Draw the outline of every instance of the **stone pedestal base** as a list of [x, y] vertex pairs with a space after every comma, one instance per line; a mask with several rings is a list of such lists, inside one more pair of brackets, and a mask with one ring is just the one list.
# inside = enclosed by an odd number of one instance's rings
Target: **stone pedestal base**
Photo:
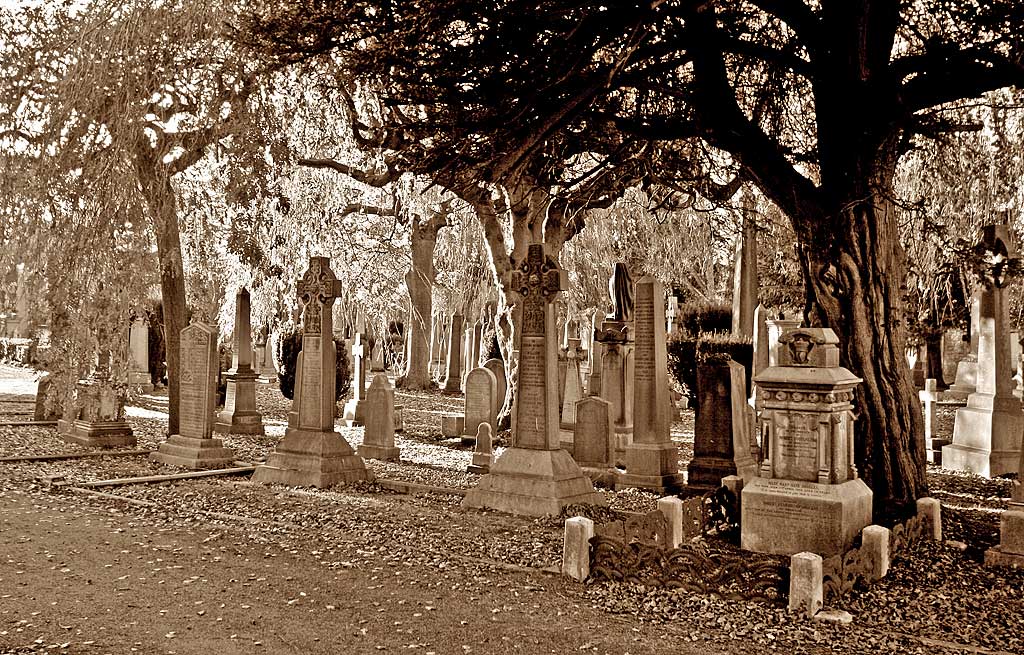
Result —
[[594, 490], [592, 483], [565, 450], [540, 450], [512, 447], [505, 450], [475, 488], [468, 492], [462, 504], [463, 508], [488, 508], [513, 514], [538, 516], [559, 514], [566, 505], [578, 503], [605, 505], [604, 497]]
[[58, 420], [58, 432], [61, 438], [65, 441], [89, 447], [133, 447], [137, 445], [137, 441], [130, 426], [125, 421], [97, 421], [93, 422], [81, 420]]
[[208, 469], [225, 468], [232, 465], [235, 459], [234, 451], [224, 447], [221, 439], [205, 439], [175, 435], [171, 435], [167, 440], [160, 444], [158, 451], [150, 454], [150, 459], [164, 464], [183, 467], [191, 469]]
[[619, 476], [615, 484], [616, 490], [631, 487], [645, 488], [663, 494], [673, 493], [683, 488], [685, 481], [684, 476], [678, 472], [678, 449], [672, 442], [654, 444], [632, 443], [626, 450], [626, 473]]
[[154, 391], [154, 386], [151, 381], [151, 377], [148, 372], [130, 371], [128, 374], [128, 386], [141, 388], [145, 394]]
[[364, 462], [338, 432], [324, 432], [289, 428], [283, 440], [269, 456], [265, 465], [258, 466], [251, 479], [252, 483], [265, 484], [274, 483], [295, 486], [311, 486], [322, 488], [364, 480], [372, 480], [372, 475], [367, 470]]
[[361, 458], [368, 459], [374, 459], [386, 461], [400, 461], [400, 449], [397, 447], [388, 447], [366, 444], [364, 443], [359, 446], [356, 451]]
[[1010, 508], [1002, 513], [1000, 529], [1000, 544], [986, 551], [985, 556], [985, 566], [1015, 566], [1024, 567], [1024, 505], [1011, 504]]
[[802, 481], [762, 478], [757, 478], [744, 486], [741, 495], [741, 548], [756, 552], [789, 556], [801, 552], [812, 552], [825, 558], [848, 551], [861, 530], [872, 522], [872, 492], [861, 479], [857, 479], [833, 485]]
[[231, 434], [265, 435], [261, 414], [257, 411], [255, 397], [256, 375], [227, 374], [226, 387], [225, 409], [218, 413], [216, 421], [213, 425], [213, 431], [218, 433]]
[[592, 482], [596, 486], [612, 489], [616, 489], [617, 483], [622, 474], [618, 469], [608, 466], [595, 466], [584, 464], [580, 465], [582, 471]]
[[944, 468], [967, 471], [988, 477], [994, 477], [1017, 471], [1020, 458], [1021, 440], [1024, 433], [1024, 413], [1015, 399], [1009, 399], [1013, 410], [1000, 407], [993, 409], [968, 406], [957, 410], [952, 444], [942, 448], [941, 460]]
[[346, 403], [344, 410], [343, 419], [347, 427], [356, 427], [365, 425], [365, 409], [366, 403], [365, 399], [361, 400], [351, 399]]
[[472, 462], [467, 468], [467, 472], [483, 475], [489, 473], [494, 461], [493, 454], [488, 452], [474, 452], [472, 458]]
[[746, 471], [747, 475], [739, 471], [734, 460], [719, 457], [699, 456], [691, 460], [687, 466], [687, 489], [703, 493], [722, 487], [721, 479], [731, 475], [738, 475], [746, 480], [757, 476], [756, 466], [752, 470]]

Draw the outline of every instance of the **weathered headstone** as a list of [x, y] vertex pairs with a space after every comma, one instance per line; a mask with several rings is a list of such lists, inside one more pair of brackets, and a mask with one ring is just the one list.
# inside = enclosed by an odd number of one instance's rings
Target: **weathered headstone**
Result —
[[130, 354], [129, 361], [128, 384], [133, 387], [140, 387], [145, 392], [150, 392], [154, 389], [149, 370], [149, 327], [143, 316], [138, 316], [132, 323], [129, 332], [129, 350]]
[[369, 368], [371, 373], [379, 372], [385, 370], [383, 347], [383, 338], [378, 336], [374, 341], [371, 351]]
[[[968, 471], [987, 477], [993, 477], [1016, 472], [1021, 451], [1021, 442], [1024, 431], [1024, 415], [1020, 400], [1013, 396], [1015, 384], [1012, 378], [1015, 368], [1010, 358], [1009, 311], [1003, 271], [993, 267], [981, 294], [980, 307], [976, 389], [968, 398], [967, 406], [956, 411], [952, 444], [942, 447], [942, 461], [945, 468]], [[996, 257], [1008, 258], [1015, 254], [1008, 225], [990, 225], [982, 228], [979, 241]]]
[[366, 422], [363, 441], [356, 451], [362, 458], [396, 461], [400, 459], [400, 449], [395, 446], [394, 402], [394, 391], [385, 374], [376, 374], [367, 392]]
[[454, 393], [461, 391], [462, 375], [462, 370], [461, 366], [462, 358], [463, 324], [464, 318], [462, 314], [456, 312], [452, 317], [448, 344], [447, 377], [445, 382], [444, 391]]
[[465, 420], [463, 428], [463, 444], [469, 444], [474, 442], [480, 423], [486, 423], [491, 426], [492, 432], [496, 431], [497, 416], [496, 411], [497, 382], [494, 373], [486, 368], [481, 367], [472, 369], [467, 375], [465, 385], [465, 403], [464, 412]]
[[60, 404], [56, 387], [52, 384], [53, 380], [52, 375], [48, 372], [42, 374], [38, 380], [33, 415], [33, 421], [57, 421], [60, 417]]
[[479, 424], [475, 438], [475, 445], [471, 463], [467, 468], [468, 472], [482, 475], [489, 473], [490, 469], [493, 464], [493, 435], [491, 425], [485, 422]]
[[545, 252], [543, 244], [531, 244], [525, 261], [513, 274], [506, 295], [520, 306], [522, 321], [517, 337], [518, 370], [515, 407], [513, 413], [513, 445], [505, 450], [479, 484], [467, 493], [462, 506], [469, 508], [485, 507], [518, 514], [534, 515], [557, 514], [568, 504], [579, 503], [603, 504], [603, 499], [567, 452], [559, 448], [555, 325], [552, 302], [563, 287], [563, 273]]
[[683, 485], [684, 477], [678, 470], [678, 449], [671, 440], [669, 410], [666, 336], [662, 327], [665, 323], [662, 284], [651, 276], [645, 276], [635, 284], [635, 351], [633, 385], [634, 415], [632, 443], [626, 447], [626, 474], [619, 477], [615, 487], [642, 487], [664, 494], [678, 489]]
[[696, 416], [693, 459], [688, 464], [688, 488], [701, 491], [709, 491], [720, 487], [722, 478], [731, 475], [738, 475], [748, 484], [757, 474], [757, 465], [750, 453], [751, 409], [746, 400], [746, 374], [743, 366], [732, 360], [720, 362], [704, 362], [698, 366], [698, 391], [700, 399]]
[[224, 447], [221, 439], [212, 438], [214, 413], [216, 405], [216, 383], [219, 366], [217, 352], [216, 333], [214, 329], [202, 323], [194, 323], [181, 331], [180, 344], [179, 431], [162, 442], [157, 451], [150, 455], [151, 459], [160, 463], [194, 469], [222, 468], [230, 465], [235, 460], [233, 451]]
[[575, 424], [576, 403], [584, 397], [583, 385], [580, 373], [580, 363], [584, 355], [580, 345], [580, 338], [569, 338], [565, 354], [566, 371], [562, 396], [560, 427], [567, 430], [572, 430]]
[[[131, 428], [124, 419], [124, 391], [114, 387], [110, 381], [110, 351], [100, 347], [97, 352], [97, 363], [90, 377], [77, 382], [70, 405], [64, 408], [62, 417], [58, 422], [58, 434], [63, 440], [90, 447], [136, 446], [136, 439]], [[101, 337], [97, 337], [97, 342], [101, 344], [106, 341]]]
[[957, 364], [954, 382], [945, 393], [951, 398], [961, 400], [965, 399], [976, 391], [978, 358], [981, 329], [981, 310], [983, 286], [978, 284], [972, 292], [970, 311], [970, 342], [969, 351]]
[[484, 364], [484, 368], [488, 369], [495, 375], [496, 383], [495, 408], [495, 415], [497, 416], [504, 405], [507, 393], [508, 384], [507, 380], [505, 367], [503, 361], [497, 358], [488, 360]]
[[224, 409], [218, 415], [212, 430], [219, 433], [261, 435], [265, 434], [262, 418], [256, 406], [255, 387], [258, 376], [252, 365], [253, 350], [251, 337], [250, 314], [250, 294], [243, 286], [236, 294], [236, 307], [233, 340], [232, 367], [225, 373], [226, 389]]
[[361, 334], [357, 332], [351, 350], [353, 365], [353, 377], [351, 385], [353, 397], [347, 401], [343, 413], [343, 419], [347, 427], [363, 426], [365, 422], [365, 402], [366, 388], [365, 384], [366, 372], [366, 349]]
[[290, 485], [324, 487], [371, 478], [363, 461], [339, 433], [334, 430], [336, 357], [333, 335], [332, 304], [342, 291], [340, 282], [334, 277], [327, 257], [311, 257], [309, 267], [297, 289], [303, 308], [303, 328], [302, 349], [298, 358], [294, 400], [285, 437], [268, 457], [266, 465], [258, 466], [251, 480], [255, 483], [277, 483]]
[[573, 458], [593, 481], [612, 485], [615, 481], [615, 450], [616, 444], [610, 403], [602, 398], [595, 396], [589, 396], [579, 401], [575, 407], [576, 421], [574, 427]]
[[754, 380], [763, 390], [764, 405], [759, 421], [764, 455], [758, 477], [744, 485], [741, 494], [741, 547], [751, 551], [790, 555], [809, 551], [827, 557], [846, 551], [863, 528], [872, 522], [872, 492], [858, 477], [854, 459], [852, 390], [861, 380], [839, 364], [838, 338], [830, 328], [797, 328], [786, 333], [780, 338], [779, 364], [760, 373]]

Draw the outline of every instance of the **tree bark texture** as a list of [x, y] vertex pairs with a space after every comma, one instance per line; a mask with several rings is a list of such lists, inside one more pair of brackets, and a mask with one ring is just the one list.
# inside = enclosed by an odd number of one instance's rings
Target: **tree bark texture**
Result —
[[865, 200], [842, 204], [827, 239], [803, 240], [803, 256], [810, 303], [808, 314], [811, 323], [831, 327], [839, 337], [843, 363], [864, 380], [856, 389], [856, 460], [861, 468], [860, 474], [873, 490], [876, 510], [886, 514], [905, 512], [926, 490], [923, 418], [906, 359], [906, 330], [901, 303], [905, 266], [892, 202], [887, 194], [874, 193]]
[[405, 277], [410, 299], [409, 356], [405, 373], [401, 385], [404, 389], [426, 389], [433, 386], [429, 370], [430, 358], [430, 335], [432, 327], [432, 294], [436, 271], [433, 260], [437, 237], [438, 227], [413, 218], [411, 228], [411, 266]]

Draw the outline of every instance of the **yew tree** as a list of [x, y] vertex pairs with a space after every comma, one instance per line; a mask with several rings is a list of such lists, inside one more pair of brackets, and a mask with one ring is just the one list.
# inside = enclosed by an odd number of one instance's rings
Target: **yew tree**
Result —
[[473, 169], [475, 177], [502, 181], [528, 170], [551, 145], [608, 133], [678, 145], [704, 143], [731, 157], [744, 175], [789, 216], [796, 234], [805, 276], [808, 321], [833, 328], [841, 338], [842, 363], [864, 379], [857, 392], [857, 459], [879, 506], [906, 507], [925, 490], [923, 422], [905, 358], [906, 324], [901, 300], [906, 258], [900, 243], [891, 182], [902, 153], [912, 135], [935, 135], [956, 127], [942, 116], [944, 104], [1024, 81], [1022, 34], [1024, 7], [1012, 0], [977, 3], [954, 0], [671, 0], [589, 3], [547, 0], [475, 3], [434, 0], [404, 3], [356, 1], [341, 6], [270, 0], [248, 25], [254, 42], [285, 62], [324, 54], [345, 60], [353, 73], [377, 80], [394, 105], [413, 107], [401, 128], [416, 138], [419, 167], [432, 170]]

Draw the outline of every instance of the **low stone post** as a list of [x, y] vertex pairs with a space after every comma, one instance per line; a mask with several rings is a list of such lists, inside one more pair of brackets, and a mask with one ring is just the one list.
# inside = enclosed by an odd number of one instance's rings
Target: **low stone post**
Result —
[[565, 521], [564, 543], [562, 565], [562, 574], [580, 582], [586, 580], [590, 573], [590, 540], [594, 535], [594, 522], [590, 519], [578, 516], [570, 518]]
[[657, 499], [657, 508], [667, 520], [669, 531], [667, 546], [672, 549], [678, 548], [682, 542], [682, 502], [677, 496], [668, 496]]
[[872, 554], [872, 580], [880, 579], [887, 574], [890, 563], [890, 550], [891, 532], [888, 528], [878, 525], [869, 525], [862, 530], [862, 549]]
[[809, 619], [823, 606], [823, 561], [821, 556], [813, 553], [801, 552], [791, 556], [791, 564], [789, 598], [789, 610], [804, 611]]
[[927, 534], [932, 540], [941, 542], [943, 540], [941, 518], [941, 504], [937, 499], [929, 497], [921, 498], [916, 501], [918, 515], [924, 515], [928, 516], [930, 526]]

